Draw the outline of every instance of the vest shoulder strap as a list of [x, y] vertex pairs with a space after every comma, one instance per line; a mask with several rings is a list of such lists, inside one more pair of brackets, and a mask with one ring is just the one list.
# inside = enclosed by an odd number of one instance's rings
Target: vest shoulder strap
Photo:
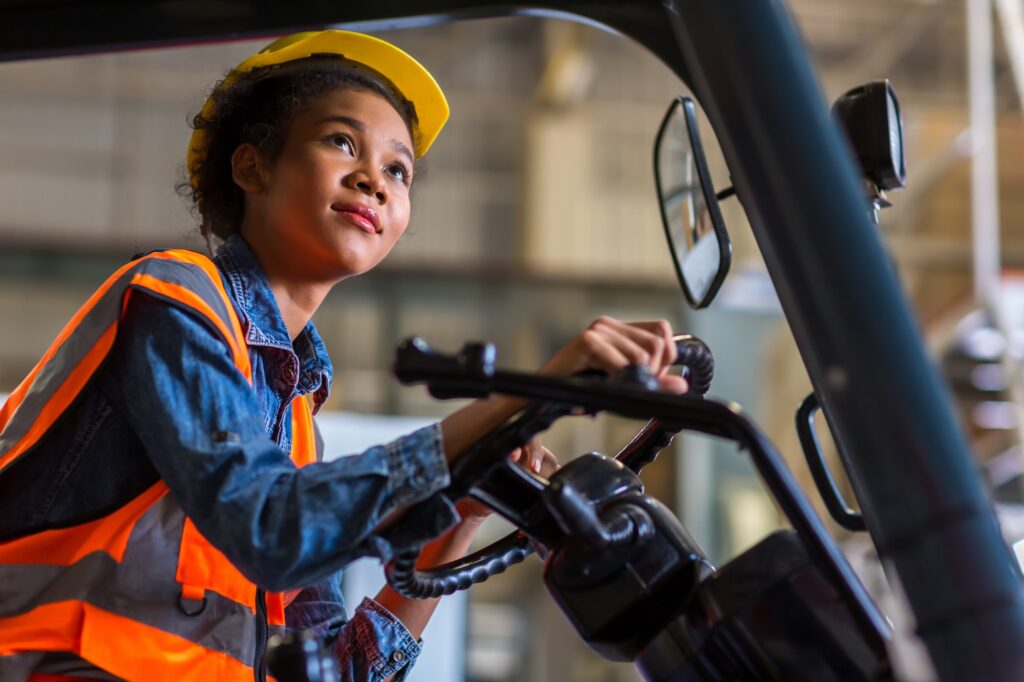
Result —
[[120, 321], [133, 291], [142, 291], [173, 303], [193, 312], [209, 323], [223, 338], [230, 349], [236, 367], [251, 381], [251, 370], [241, 326], [215, 265], [207, 256], [179, 249], [152, 253], [126, 264], [112, 275], [74, 315], [35, 367], [13, 392], [0, 410], [0, 472], [39, 440], [81, 392], [112, 348]]

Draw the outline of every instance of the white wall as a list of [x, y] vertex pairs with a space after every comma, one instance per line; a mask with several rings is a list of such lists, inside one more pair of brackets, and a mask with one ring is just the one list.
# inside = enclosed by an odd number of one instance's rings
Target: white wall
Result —
[[[453, 682], [465, 679], [467, 592], [461, 592], [443, 599], [422, 637], [423, 651], [407, 680], [411, 682]], [[316, 417], [325, 441], [325, 459], [329, 460], [347, 454], [360, 452], [368, 447], [386, 442], [430, 423], [430, 420], [396, 417], [372, 416], [338, 412], [328, 413], [322, 412]], [[384, 584], [382, 569], [379, 561], [366, 559], [356, 562], [347, 568], [344, 575], [343, 586], [346, 603], [350, 609], [358, 604], [364, 596], [374, 596]]]

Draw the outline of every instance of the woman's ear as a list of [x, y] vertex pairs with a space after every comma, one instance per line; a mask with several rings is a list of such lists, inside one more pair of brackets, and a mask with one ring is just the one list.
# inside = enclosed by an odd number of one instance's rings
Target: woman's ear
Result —
[[247, 193], [259, 193], [265, 188], [267, 181], [267, 169], [263, 155], [252, 143], [245, 143], [237, 147], [231, 157], [232, 175], [234, 183]]

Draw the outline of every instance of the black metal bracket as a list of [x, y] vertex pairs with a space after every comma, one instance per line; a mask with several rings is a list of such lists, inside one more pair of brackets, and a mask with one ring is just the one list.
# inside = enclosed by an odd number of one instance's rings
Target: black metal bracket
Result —
[[796, 428], [804, 455], [817, 488], [831, 517], [842, 527], [851, 531], [862, 532], [867, 530], [863, 516], [848, 505], [838, 487], [829, 467], [814, 428], [815, 415], [820, 408], [816, 394], [812, 391], [798, 408], [796, 416]]

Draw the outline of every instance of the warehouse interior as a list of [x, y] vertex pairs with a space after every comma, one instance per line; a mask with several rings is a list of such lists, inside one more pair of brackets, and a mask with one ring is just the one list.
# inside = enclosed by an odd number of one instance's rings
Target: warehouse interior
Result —
[[[444, 416], [462, 403], [432, 399], [422, 387], [401, 387], [388, 370], [396, 343], [414, 334], [449, 352], [473, 339], [495, 343], [499, 365], [529, 372], [600, 314], [631, 320], [667, 318], [676, 330], [697, 334], [715, 351], [716, 373], [709, 395], [740, 404], [772, 441], [883, 609], [899, 626], [901, 606], [868, 542], [830, 521], [800, 448], [793, 415], [812, 387], [744, 211], [735, 196], [719, 204], [733, 244], [732, 267], [714, 304], [699, 311], [686, 306], [665, 241], [651, 164], [655, 135], [671, 98], [689, 91], [665, 65], [624, 36], [558, 18], [502, 17], [374, 33], [417, 56], [443, 86], [451, 106], [450, 123], [417, 173], [410, 229], [380, 268], [335, 288], [315, 318], [335, 366], [333, 390], [319, 418], [328, 422], [331, 457], [360, 451], [367, 433], [382, 437]], [[1024, 168], [1024, 4], [1011, 0], [948, 2], [938, 0], [789, 0], [788, 7], [809, 50], [828, 103], [860, 84], [888, 78], [900, 100], [907, 160], [907, 188], [887, 195], [892, 205], [879, 215], [878, 231], [914, 309], [931, 357], [942, 373], [1009, 546], [1024, 538]], [[0, 394], [12, 392], [93, 289], [134, 254], [160, 248], [208, 249], [181, 194], [189, 123], [214, 81], [269, 38], [0, 63]], [[444, 653], [445, 672], [421, 660], [409, 680], [624, 682], [641, 679], [630, 664], [604, 661], [583, 644], [543, 588], [540, 562], [534, 557], [458, 597], [423, 643]], [[714, 562], [725, 562], [785, 523], [745, 453], [707, 437], [682, 436], [643, 475], [646, 491], [671, 507]], [[642, 424], [621, 417], [563, 419], [543, 439], [563, 463], [587, 452], [616, 453]], [[715, 189], [732, 184], [719, 145], [698, 104], [704, 149]], [[909, 643], [903, 663], [907, 679], [928, 680], [934, 674]], [[508, 532], [509, 524], [493, 518], [477, 540], [482, 546]], [[373, 585], [381, 568], [371, 560], [352, 573]], [[840, 468], [826, 427], [817, 425], [835, 472]]]

